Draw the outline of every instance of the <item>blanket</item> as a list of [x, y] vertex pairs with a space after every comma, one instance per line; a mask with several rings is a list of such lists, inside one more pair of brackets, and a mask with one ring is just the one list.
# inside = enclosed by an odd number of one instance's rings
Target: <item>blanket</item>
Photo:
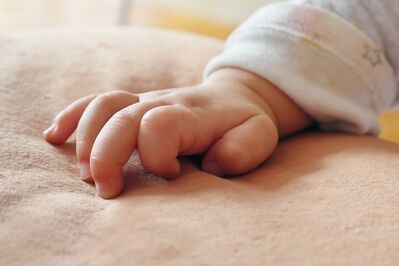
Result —
[[183, 175], [175, 180], [169, 181], [145, 171], [135, 154], [124, 168], [126, 188], [117, 199], [105, 200], [95, 196], [95, 187], [80, 181], [73, 136], [65, 145], [53, 146], [42, 140], [42, 132], [50, 123], [55, 114], [74, 100], [84, 95], [118, 89], [136, 92], [200, 83], [202, 69], [208, 60], [221, 51], [222, 45], [220, 41], [197, 35], [146, 28], [105, 28], [95, 29], [48, 30], [44, 31], [0, 34], [0, 265], [397, 265], [399, 258], [399, 145], [368, 136], [357, 136], [308, 131], [283, 140], [271, 158], [251, 173], [231, 179], [224, 179], [202, 172], [192, 160], [183, 160]]

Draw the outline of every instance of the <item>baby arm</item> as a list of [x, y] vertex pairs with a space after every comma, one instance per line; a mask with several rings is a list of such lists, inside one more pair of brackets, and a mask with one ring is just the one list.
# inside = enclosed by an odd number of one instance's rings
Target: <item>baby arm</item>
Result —
[[[296, 0], [267, 5], [256, 12], [230, 35], [226, 42], [224, 52], [213, 59], [205, 68], [205, 76], [220, 68], [231, 67], [241, 68], [258, 75], [274, 84], [286, 94], [317, 122], [318, 127], [327, 131], [343, 131], [358, 134], [379, 134], [378, 118], [381, 112], [392, 105], [395, 99], [399, 102], [397, 81], [399, 77], [398, 34], [392, 34], [394, 27], [398, 22], [399, 1], [393, 0], [382, 1], [364, 0], [332, 1], [328, 0]], [[381, 20], [371, 19], [372, 14], [377, 14]]]
[[193, 87], [172, 89], [139, 94], [134, 94], [122, 91], [115, 91], [95, 96], [88, 96], [77, 100], [56, 116], [54, 123], [44, 134], [46, 141], [55, 144], [62, 144], [77, 129], [76, 152], [81, 168], [81, 178], [93, 177], [98, 195], [104, 198], [112, 198], [119, 194], [123, 187], [122, 166], [126, 164], [132, 152], [137, 149], [143, 167], [155, 174], [170, 178], [174, 178], [180, 175], [180, 167], [177, 157], [186, 155], [203, 154], [202, 170], [220, 176], [243, 174], [253, 169], [269, 157], [277, 145], [278, 137], [288, 135], [305, 127], [311, 123], [311, 119], [293, 102], [283, 93], [272, 84], [257, 75], [239, 69], [223, 68], [214, 72], [201, 84]]

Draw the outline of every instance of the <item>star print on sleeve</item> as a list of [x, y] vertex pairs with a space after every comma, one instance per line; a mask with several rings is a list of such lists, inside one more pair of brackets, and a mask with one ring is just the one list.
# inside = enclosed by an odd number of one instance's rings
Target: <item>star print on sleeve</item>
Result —
[[362, 58], [368, 61], [371, 65], [374, 68], [379, 65], [382, 65], [383, 63], [382, 57], [382, 53], [379, 49], [375, 49], [366, 44], [365, 47], [365, 51], [362, 56]]

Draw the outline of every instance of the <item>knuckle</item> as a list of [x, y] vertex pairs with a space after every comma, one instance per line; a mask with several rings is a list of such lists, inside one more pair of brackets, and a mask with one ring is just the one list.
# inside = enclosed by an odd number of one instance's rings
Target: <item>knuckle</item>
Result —
[[90, 158], [90, 163], [91, 165], [96, 166], [101, 165], [105, 160], [106, 162], [106, 158], [102, 155], [101, 154], [101, 153], [97, 151], [96, 153], [91, 155]]
[[190, 108], [202, 107], [206, 105], [208, 102], [208, 101], [207, 97], [203, 95], [187, 94], [182, 98], [181, 102], [182, 104], [183, 105]]
[[88, 158], [90, 154], [90, 150], [92, 145], [89, 142], [87, 135], [80, 135], [80, 136], [76, 138], [76, 154], [78, 159], [86, 159]]
[[68, 107], [61, 111], [57, 114], [56, 115], [53, 119], [53, 123], [62, 124], [67, 123], [71, 118], [71, 114], [73, 114], [73, 110], [69, 105]]
[[207, 95], [203, 93], [197, 93], [199, 92], [193, 89], [192, 91], [177, 91], [169, 94], [165, 96], [164, 97], [166, 101], [177, 105], [181, 105], [190, 108], [202, 107], [206, 105], [210, 102], [209, 95]]
[[241, 174], [247, 172], [251, 167], [251, 156], [249, 152], [237, 146], [234, 146], [230, 148], [225, 150], [223, 155], [223, 160], [228, 167], [229, 172], [231, 172], [231, 174]]
[[109, 154], [103, 145], [98, 145], [94, 144], [93, 147], [89, 156], [90, 156], [90, 164], [92, 164], [94, 166], [102, 165], [105, 163], [109, 163], [113, 162], [114, 157], [113, 159]]
[[179, 119], [174, 116], [173, 107], [171, 106], [163, 106], [152, 109], [145, 113], [141, 121], [141, 126], [148, 129], [156, 130], [160, 132], [168, 131], [174, 128], [174, 123], [177, 119]]
[[53, 119], [52, 123], [57, 123], [55, 124], [63, 123], [64, 121], [65, 114], [65, 110], [60, 111], [59, 113], [57, 113]]
[[112, 107], [115, 103], [115, 99], [118, 98], [124, 98], [128, 96], [130, 97], [134, 94], [124, 91], [120, 90], [113, 90], [115, 91], [111, 91], [103, 93], [96, 97], [91, 103], [91, 105], [97, 108], [112, 108]]
[[110, 92], [106, 93], [105, 93], [98, 96], [92, 101], [91, 105], [97, 107], [103, 108], [111, 105], [113, 101], [114, 95], [114, 93]]
[[133, 119], [132, 116], [127, 109], [122, 109], [114, 114], [111, 118], [109, 122], [113, 123], [114, 124], [118, 124], [124, 126], [128, 125], [131, 120]]
[[90, 123], [90, 120], [85, 119], [81, 119], [78, 124], [77, 126], [76, 133], [76, 146], [79, 147], [84, 147], [91, 142], [93, 142], [94, 141], [92, 133], [93, 127], [92, 128], [92, 123]]
[[90, 140], [87, 132], [80, 130], [77, 132], [76, 139], [76, 145], [79, 145], [87, 143]]

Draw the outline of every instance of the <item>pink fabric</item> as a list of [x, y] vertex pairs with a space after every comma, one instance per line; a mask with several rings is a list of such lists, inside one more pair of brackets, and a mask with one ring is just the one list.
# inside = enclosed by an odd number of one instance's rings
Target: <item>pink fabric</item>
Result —
[[86, 94], [118, 88], [135, 91], [193, 84], [200, 81], [202, 68], [210, 58], [221, 50], [221, 43], [215, 40], [193, 35], [150, 29], [102, 29], [58, 32], [54, 31], [31, 33], [0, 35], [0, 265], [300, 265], [396, 265], [399, 260], [399, 180], [398, 176], [399, 146], [371, 137], [309, 132], [282, 141], [272, 158], [258, 169], [242, 177], [230, 180], [218, 178], [200, 171], [190, 162], [185, 162], [183, 176], [175, 181], [167, 182], [144, 171], [134, 155], [125, 170], [127, 185], [123, 194], [115, 200], [103, 200], [95, 196], [94, 188], [79, 180], [73, 140], [62, 146], [52, 146], [42, 140], [41, 133], [50, 123], [53, 116], [71, 101]]

